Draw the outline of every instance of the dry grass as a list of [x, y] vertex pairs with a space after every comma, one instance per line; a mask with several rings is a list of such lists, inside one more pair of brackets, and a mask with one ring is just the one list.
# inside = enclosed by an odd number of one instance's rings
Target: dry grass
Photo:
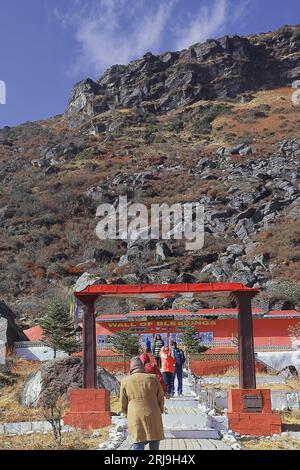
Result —
[[[288, 391], [300, 391], [300, 379], [294, 379], [292, 380], [288, 380], [284, 383], [259, 383], [256, 387], [263, 389], [279, 390]], [[222, 378], [231, 377], [239, 377], [239, 372], [238, 368], [231, 367], [225, 372], [222, 375]], [[221, 383], [223, 384], [218, 384], [214, 387], [222, 390], [227, 389], [238, 388], [239, 384], [231, 384]], [[256, 377], [259, 378], [276, 376], [276, 374], [265, 372], [256, 372]], [[202, 384], [202, 387], [208, 389], [213, 386], [210, 384]], [[221, 374], [214, 374], [216, 375], [211, 375], [211, 377], [220, 377]]]
[[300, 440], [294, 439], [290, 437], [279, 437], [279, 438], [267, 440], [263, 439], [258, 440], [256, 439], [250, 440], [242, 443], [242, 449], [245, 450], [299, 450], [300, 446]]
[[41, 366], [41, 363], [36, 361], [31, 361], [20, 358], [14, 357], [12, 363], [11, 372], [14, 374], [18, 375], [19, 377], [24, 379], [26, 377], [31, 373], [33, 372]]
[[112, 395], [111, 396], [110, 400], [111, 412], [116, 413], [120, 413], [121, 411], [120, 403], [119, 398], [119, 397]]
[[57, 446], [54, 441], [52, 433], [44, 434], [38, 434], [38, 433], [27, 435], [13, 436], [9, 437], [5, 436], [0, 436], [0, 449], [3, 450], [92, 450], [97, 448], [100, 444], [108, 439], [109, 426], [100, 430], [100, 436], [96, 437], [92, 437], [92, 431], [75, 430], [75, 432], [65, 433], [62, 434], [62, 441], [61, 446]]
[[14, 359], [12, 365], [11, 371], [16, 379], [16, 383], [12, 385], [8, 385], [0, 388], [0, 422], [3, 423], [26, 421], [36, 420], [35, 421], [44, 419], [41, 409], [28, 408], [20, 405], [19, 398], [21, 387], [26, 377], [41, 366], [41, 364], [36, 362], [28, 361], [21, 359]]
[[[222, 377], [226, 377], [239, 376], [239, 371], [238, 367], [229, 367], [222, 375]], [[273, 374], [269, 372], [261, 372], [260, 371], [256, 372], [256, 374], [257, 377], [266, 377], [274, 376], [278, 375], [274, 372], [274, 374]], [[218, 377], [222, 374], [214, 374], [213, 376]], [[237, 353], [237, 350], [236, 351]], [[300, 383], [299, 384], [300, 386]]]
[[[20, 405], [19, 398], [21, 387], [28, 375], [40, 367], [42, 363], [27, 361], [18, 358], [14, 358], [11, 371], [17, 381], [12, 385], [3, 386], [0, 390], [0, 423], [24, 422], [27, 421], [38, 421], [45, 420], [42, 408], [30, 408]], [[119, 413], [121, 410], [119, 403], [119, 398], [113, 395], [111, 397], [111, 412], [115, 413]]]
[[44, 420], [43, 414], [41, 409], [35, 408], [30, 408], [24, 407], [19, 404], [17, 395], [14, 385], [9, 387], [5, 387], [1, 390], [0, 403], [0, 422], [3, 423], [19, 422], [30, 421], [37, 421]]
[[[284, 391], [296, 391], [296, 390], [300, 391], [300, 387], [298, 382], [292, 381], [287, 382], [289, 383], [283, 384], [258, 384], [258, 388], [261, 389], [279, 390]], [[214, 388], [224, 390], [239, 388], [238, 382], [237, 384], [225, 384], [223, 383], [221, 384], [214, 385], [210, 384], [201, 384], [202, 388], [207, 389]]]
[[283, 412], [279, 413], [281, 414], [283, 424], [287, 424], [300, 425], [300, 410], [293, 410], [295, 411], [287, 412]]
[[300, 391], [300, 385], [299, 380], [289, 380], [284, 384], [259, 384], [259, 388], [263, 388], [275, 390], [292, 391]]
[[[213, 134], [214, 142], [220, 145], [225, 143], [227, 133], [234, 132], [236, 138], [244, 137], [250, 130], [261, 143], [268, 144], [271, 140], [275, 142], [285, 137], [288, 133], [296, 131], [298, 110], [292, 104], [291, 98], [293, 90], [287, 87], [273, 90], [259, 92], [255, 95], [253, 100], [247, 103], [233, 103], [231, 107], [231, 112], [216, 118], [213, 123]], [[266, 105], [270, 106], [270, 110], [266, 112], [266, 116], [258, 119], [253, 119], [250, 123], [248, 118], [249, 112], [262, 105]], [[285, 127], [281, 127], [282, 123], [282, 114], [286, 119], [286, 123]]]
[[[62, 444], [58, 447], [54, 441], [52, 433], [45, 434], [39, 433], [11, 436], [0, 436], [0, 450], [89, 450], [96, 449], [100, 443], [106, 441], [108, 438], [109, 427], [99, 430], [100, 436], [96, 437], [92, 437], [93, 431], [77, 430], [73, 432], [62, 434]], [[36, 409], [24, 407], [19, 404], [19, 395], [21, 386], [25, 378], [32, 372], [42, 365], [41, 364], [22, 360], [23, 359], [14, 359], [11, 371], [16, 379], [16, 383], [12, 385], [1, 387], [0, 404], [0, 422], [4, 423], [45, 420], [42, 409]], [[118, 397], [112, 395], [111, 400], [111, 411], [116, 413], [120, 411]]]

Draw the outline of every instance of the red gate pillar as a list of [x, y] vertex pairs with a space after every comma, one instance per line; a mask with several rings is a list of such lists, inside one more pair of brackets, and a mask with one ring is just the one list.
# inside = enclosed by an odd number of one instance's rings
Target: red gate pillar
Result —
[[95, 310], [95, 302], [98, 297], [89, 297], [84, 301], [85, 307], [84, 312], [83, 335], [84, 340], [83, 353], [83, 388], [91, 388], [93, 389], [97, 387], [96, 370], [96, 333]]
[[253, 327], [252, 312], [251, 301], [254, 296], [252, 292], [235, 292], [234, 295], [237, 300], [238, 306], [238, 331], [239, 353], [239, 385], [241, 389], [256, 389], [255, 357], [254, 354]]
[[96, 349], [96, 333], [95, 310], [95, 302], [98, 296], [90, 296], [85, 299], [81, 300], [85, 306], [84, 312], [83, 331], [83, 389], [71, 389], [70, 394], [70, 405], [69, 410], [64, 417], [64, 423], [71, 426], [86, 429], [91, 428], [96, 429], [111, 425], [110, 402], [110, 391], [103, 389], [97, 389]]
[[262, 390], [256, 389], [256, 379], [252, 314], [251, 301], [254, 296], [252, 292], [233, 292], [238, 304], [238, 321], [239, 343], [239, 389], [230, 389], [228, 392], [228, 416], [230, 429], [245, 435], [266, 435], [279, 434], [281, 431], [281, 419], [280, 415], [272, 414], [271, 399], [271, 395], [270, 390], [266, 389]]

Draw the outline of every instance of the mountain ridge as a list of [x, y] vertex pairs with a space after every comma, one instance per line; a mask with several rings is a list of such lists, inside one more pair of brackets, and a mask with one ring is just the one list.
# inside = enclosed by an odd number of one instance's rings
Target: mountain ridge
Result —
[[300, 26], [283, 27], [273, 33], [266, 33], [248, 36], [224, 36], [218, 39], [211, 39], [203, 43], [197, 43], [184, 50], [176, 52], [166, 52], [157, 56], [149, 52], [141, 58], [133, 61], [126, 65], [114, 65], [107, 69], [97, 82], [90, 79], [82, 80], [75, 85], [71, 93], [66, 113], [70, 123], [76, 127], [79, 123], [71, 117], [79, 113], [82, 120], [88, 119], [110, 110], [136, 107], [146, 114], [160, 114], [189, 105], [200, 100], [232, 99], [244, 93], [287, 86], [291, 86], [294, 80], [300, 79]]

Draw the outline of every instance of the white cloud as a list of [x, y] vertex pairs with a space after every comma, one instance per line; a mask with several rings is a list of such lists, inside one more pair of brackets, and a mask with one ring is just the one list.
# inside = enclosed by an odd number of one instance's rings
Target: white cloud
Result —
[[146, 0], [133, 1], [129, 0], [99, 0], [93, 3], [93, 7], [90, 11], [81, 3], [79, 9], [77, 0], [77, 13], [72, 15], [56, 12], [57, 17], [65, 27], [70, 26], [75, 27], [75, 36], [79, 46], [79, 56], [73, 71], [77, 73], [91, 67], [95, 73], [99, 73], [112, 64], [126, 64], [131, 60], [139, 57], [148, 51], [158, 49], [162, 41], [162, 36], [166, 27], [174, 6], [177, 0], [161, 1], [157, 4], [157, 8], [149, 6]]
[[185, 15], [178, 16], [175, 6], [186, 6], [186, 0], [132, 0], [70, 0], [69, 6], [66, 12], [55, 10], [55, 15], [64, 28], [71, 28], [78, 44], [78, 49], [75, 53], [76, 61], [72, 68], [72, 74], [83, 76], [90, 72], [99, 75], [108, 67], [114, 64], [125, 64], [149, 51], [156, 53], [163, 51], [162, 45], [166, 36], [168, 35], [168, 42], [173, 50], [178, 50], [188, 47], [193, 44], [223, 34], [227, 26], [235, 24], [245, 15], [246, 7], [252, 0], [240, 0], [238, 4], [233, 5], [231, 0], [214, 0], [213, 4], [205, 0], [201, 1], [201, 5], [196, 13], [189, 15], [188, 7]]
[[231, 8], [231, 23], [234, 23], [239, 22], [240, 25], [242, 20], [243, 21], [248, 17], [249, 13], [252, 8], [254, 1], [255, 0], [244, 0], [242, 1], [240, 0], [238, 4]]
[[176, 44], [176, 49], [181, 49], [186, 48], [196, 43], [201, 42], [220, 34], [224, 27], [228, 19], [228, 0], [215, 0], [215, 2], [211, 8], [207, 6], [202, 6], [195, 17], [191, 18], [187, 26], [180, 31], [177, 30], [178, 38]]

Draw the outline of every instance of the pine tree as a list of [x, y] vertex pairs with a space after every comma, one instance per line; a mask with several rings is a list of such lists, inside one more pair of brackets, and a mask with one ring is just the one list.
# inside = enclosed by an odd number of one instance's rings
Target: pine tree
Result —
[[47, 341], [52, 347], [54, 351], [54, 359], [56, 356], [57, 350], [62, 350], [70, 354], [79, 350], [79, 343], [75, 336], [72, 320], [69, 314], [68, 307], [64, 304], [56, 300], [49, 303], [45, 318], [41, 322], [41, 326], [43, 330], [43, 339]]
[[209, 349], [205, 347], [200, 345], [198, 340], [196, 337], [196, 330], [191, 326], [186, 326], [182, 331], [182, 337], [181, 335], [182, 342], [188, 354], [193, 354], [201, 352], [206, 350]]
[[126, 357], [131, 357], [136, 356], [140, 354], [140, 345], [138, 337], [126, 331], [121, 331], [111, 337], [111, 341], [113, 345], [114, 349]]

